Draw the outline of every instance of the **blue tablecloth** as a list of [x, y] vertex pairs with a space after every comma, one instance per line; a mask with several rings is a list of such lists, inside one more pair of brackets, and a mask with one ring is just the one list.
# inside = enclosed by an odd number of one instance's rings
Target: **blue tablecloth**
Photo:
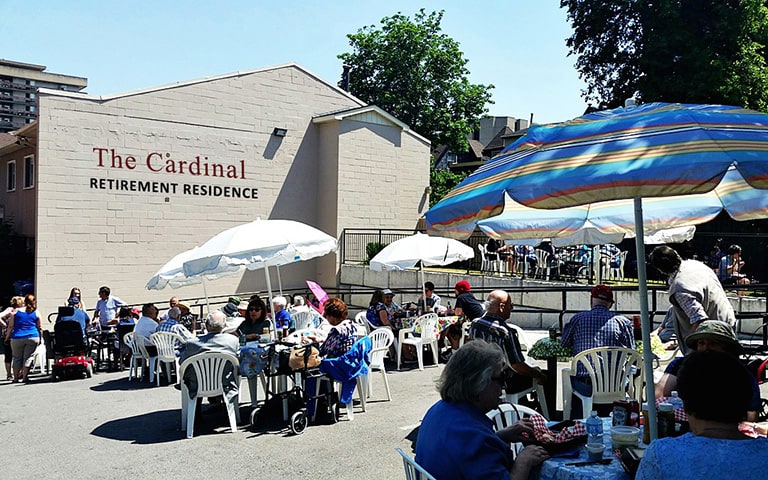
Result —
[[603, 418], [604, 441], [606, 448], [603, 454], [603, 458], [613, 458], [612, 462], [608, 465], [566, 466], [567, 463], [589, 461], [588, 455], [584, 446], [580, 447], [578, 451], [578, 457], [564, 458], [566, 457], [551, 458], [542, 464], [539, 480], [630, 480], [630, 476], [624, 470], [619, 459], [613, 455], [610, 433], [611, 425], [611, 418]]

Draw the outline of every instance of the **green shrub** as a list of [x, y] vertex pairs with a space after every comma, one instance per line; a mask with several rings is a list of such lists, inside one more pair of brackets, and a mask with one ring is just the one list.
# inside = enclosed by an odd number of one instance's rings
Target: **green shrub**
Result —
[[366, 258], [364, 262], [365, 265], [369, 265], [371, 259], [375, 257], [386, 245], [386, 244], [379, 242], [370, 242], [366, 244]]

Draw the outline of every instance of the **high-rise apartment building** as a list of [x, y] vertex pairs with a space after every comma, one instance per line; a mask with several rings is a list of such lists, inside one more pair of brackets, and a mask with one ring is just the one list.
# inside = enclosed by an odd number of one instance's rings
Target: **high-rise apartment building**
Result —
[[7, 132], [21, 128], [25, 125], [34, 122], [37, 117], [37, 89], [41, 87], [46, 88], [75, 92], [82, 90], [87, 86], [87, 78], [45, 72], [46, 66], [23, 63], [0, 59], [0, 132]]

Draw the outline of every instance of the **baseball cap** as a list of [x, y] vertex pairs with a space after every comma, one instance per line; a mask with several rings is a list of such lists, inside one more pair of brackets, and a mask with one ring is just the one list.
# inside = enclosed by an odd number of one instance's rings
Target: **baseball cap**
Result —
[[610, 302], [614, 302], [612, 290], [609, 286], [600, 284], [594, 287], [591, 291], [591, 298], [595, 298]]
[[455, 290], [456, 290], [460, 293], [470, 292], [471, 291], [471, 287], [469, 282], [465, 280], [461, 280], [455, 284]]
[[383, 295], [394, 295], [394, 293], [391, 289], [387, 288], [382, 291]]
[[76, 305], [80, 303], [80, 299], [77, 297], [72, 297], [68, 299], [68, 305], [71, 306]]

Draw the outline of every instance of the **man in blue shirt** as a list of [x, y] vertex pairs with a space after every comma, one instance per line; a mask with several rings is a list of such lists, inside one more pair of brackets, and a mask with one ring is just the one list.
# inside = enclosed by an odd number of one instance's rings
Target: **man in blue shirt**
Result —
[[83, 336], [85, 334], [88, 323], [90, 323], [90, 319], [87, 313], [83, 310], [77, 307], [81, 300], [77, 297], [73, 297], [68, 300], [69, 308], [72, 308], [72, 315], [64, 314], [63, 316], [61, 310], [57, 318], [55, 323], [67, 321], [74, 321], [79, 323], [83, 332]]
[[[564, 326], [561, 345], [565, 347], [572, 347], [574, 356], [586, 350], [601, 347], [615, 347], [634, 348], [633, 323], [627, 318], [616, 314], [610, 310], [614, 302], [612, 289], [605, 285], [597, 285], [591, 291], [591, 310], [577, 314]], [[588, 396], [592, 394], [592, 387], [590, 378], [586, 369], [580, 363], [575, 377], [571, 377], [571, 382], [574, 390], [584, 395]], [[581, 412], [581, 402], [574, 394], [572, 405], [572, 412]]]
[[93, 322], [96, 323], [98, 321], [102, 330], [108, 329], [110, 324], [118, 324], [117, 315], [120, 306], [125, 305], [125, 303], [117, 297], [111, 296], [111, 292], [110, 288], [106, 286], [101, 286], [98, 293], [100, 299], [97, 302]]

